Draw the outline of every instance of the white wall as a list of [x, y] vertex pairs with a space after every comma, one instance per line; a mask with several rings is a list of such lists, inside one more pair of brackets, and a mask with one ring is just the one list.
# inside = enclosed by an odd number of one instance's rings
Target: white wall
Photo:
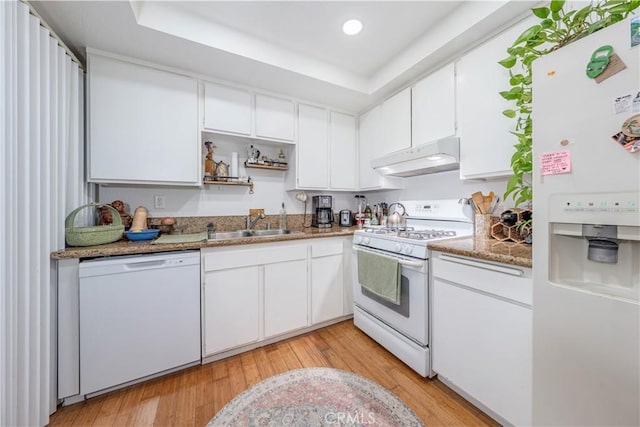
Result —
[[[368, 196], [369, 200], [381, 199], [379, 201], [437, 199], [455, 199], [465, 197], [470, 197], [473, 192], [480, 191], [486, 194], [493, 190], [496, 196], [499, 196], [501, 200], [506, 188], [507, 179], [495, 179], [483, 181], [477, 180], [460, 181], [459, 176], [459, 170], [443, 172], [433, 174], [414, 177], [404, 179], [404, 189], [391, 191], [382, 192]], [[503, 208], [499, 204], [494, 212], [499, 213]], [[505, 205], [505, 207], [512, 207], [512, 202], [510, 199]]]
[[[277, 214], [284, 200], [288, 214], [303, 214], [304, 204], [295, 199], [296, 191], [285, 191], [284, 172], [252, 169], [250, 174], [255, 182], [255, 193], [251, 196], [247, 187], [238, 187], [210, 185], [203, 188], [120, 186], [101, 186], [99, 193], [99, 200], [108, 203], [119, 198], [129, 205], [132, 212], [139, 204], [150, 210], [150, 216], [203, 216], [246, 215], [250, 208], [263, 208], [267, 214]], [[482, 181], [459, 181], [459, 171], [452, 171], [404, 179], [405, 186], [403, 190], [369, 192], [365, 193], [370, 204], [381, 202], [390, 203], [399, 200], [432, 199], [469, 197], [476, 191], [481, 191], [486, 194], [492, 190], [501, 198], [506, 186], [506, 179], [501, 179]], [[331, 194], [334, 198], [334, 210], [348, 209], [355, 210], [354, 193], [326, 192], [322, 193], [309, 193], [308, 214], [311, 208], [311, 196], [318, 194]], [[166, 209], [154, 209], [154, 195], [165, 195]], [[226, 161], [222, 148], [216, 158]], [[238, 150], [242, 149], [240, 156], [244, 158], [244, 146], [237, 146]], [[220, 148], [225, 145], [215, 141]], [[501, 212], [499, 207], [495, 212]]]
[[[239, 175], [250, 175], [255, 184], [253, 194], [249, 194], [249, 187], [244, 186], [206, 185], [201, 188], [192, 187], [103, 185], [99, 189], [99, 201], [109, 203], [115, 200], [121, 200], [128, 204], [132, 213], [138, 205], [145, 206], [152, 217], [167, 216], [210, 216], [247, 215], [250, 208], [265, 209], [266, 214], [278, 214], [284, 201], [288, 214], [303, 214], [304, 204], [295, 199], [296, 191], [285, 191], [285, 177], [287, 172], [271, 170], [245, 169], [243, 165], [247, 157], [247, 147], [252, 144], [270, 158], [277, 158], [281, 147], [283, 147], [288, 160], [293, 152], [285, 145], [251, 140], [243, 138], [203, 133], [203, 142], [211, 139], [217, 147], [214, 151], [214, 160], [230, 163], [232, 152], [238, 152], [240, 165]], [[308, 192], [307, 212], [311, 211], [311, 196], [319, 194], [331, 194], [334, 198], [334, 210], [350, 209], [354, 206], [353, 193], [333, 193], [329, 192], [315, 193]], [[154, 209], [154, 197], [157, 195], [165, 196], [166, 209]]]
[[[99, 187], [99, 201], [109, 203], [117, 199], [121, 200], [130, 206], [131, 212], [139, 205], [145, 206], [149, 211], [149, 215], [153, 217], [168, 216], [210, 216], [247, 215], [250, 208], [263, 208], [268, 216], [278, 214], [283, 201], [288, 214], [303, 214], [304, 204], [295, 199], [295, 191], [285, 192], [283, 176], [274, 178], [266, 175], [273, 171], [263, 171], [251, 175], [255, 181], [255, 193], [251, 196], [247, 187], [211, 186], [204, 188], [166, 187], [106, 186]], [[322, 193], [308, 193], [307, 213], [311, 213], [311, 195], [328, 194], [334, 196], [334, 211], [350, 208], [354, 205], [352, 193], [338, 193], [324, 192]], [[154, 195], [163, 195], [166, 199], [166, 209], [154, 209]]]

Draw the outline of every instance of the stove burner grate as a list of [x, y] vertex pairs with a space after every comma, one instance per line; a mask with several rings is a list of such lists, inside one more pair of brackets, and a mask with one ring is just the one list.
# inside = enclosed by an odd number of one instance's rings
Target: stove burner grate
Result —
[[417, 240], [428, 240], [447, 237], [456, 237], [456, 231], [452, 230], [437, 230], [433, 229], [425, 230], [416, 230], [412, 227], [398, 229], [392, 228], [365, 228], [365, 232], [374, 234], [394, 236]]

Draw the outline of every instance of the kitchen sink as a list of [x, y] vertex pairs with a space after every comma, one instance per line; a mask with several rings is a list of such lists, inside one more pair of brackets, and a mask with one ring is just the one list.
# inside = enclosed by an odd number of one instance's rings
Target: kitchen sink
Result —
[[233, 239], [255, 237], [265, 237], [285, 235], [302, 234], [304, 233], [302, 231], [298, 231], [286, 229], [273, 229], [269, 230], [242, 230], [227, 232], [217, 232], [210, 236], [208, 240], [218, 240]]
[[252, 237], [267, 236], [289, 235], [290, 234], [303, 234], [303, 231], [298, 231], [286, 229], [272, 229], [270, 230], [250, 230], [250, 232]]
[[216, 240], [233, 239], [251, 237], [251, 230], [239, 230], [241, 231], [221, 232], [216, 232], [209, 236], [209, 240]]

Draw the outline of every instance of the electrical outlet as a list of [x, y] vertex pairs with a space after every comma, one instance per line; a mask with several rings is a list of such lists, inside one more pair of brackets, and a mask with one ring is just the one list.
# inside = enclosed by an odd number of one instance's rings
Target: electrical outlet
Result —
[[154, 207], [157, 209], [165, 209], [165, 196], [159, 195], [158, 195], [154, 197]]

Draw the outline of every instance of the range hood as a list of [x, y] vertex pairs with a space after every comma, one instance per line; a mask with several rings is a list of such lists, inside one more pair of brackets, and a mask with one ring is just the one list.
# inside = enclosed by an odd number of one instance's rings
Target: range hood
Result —
[[403, 177], [408, 177], [422, 175], [451, 170], [459, 169], [459, 137], [448, 137], [389, 154], [371, 161], [371, 166], [380, 174], [385, 175]]

